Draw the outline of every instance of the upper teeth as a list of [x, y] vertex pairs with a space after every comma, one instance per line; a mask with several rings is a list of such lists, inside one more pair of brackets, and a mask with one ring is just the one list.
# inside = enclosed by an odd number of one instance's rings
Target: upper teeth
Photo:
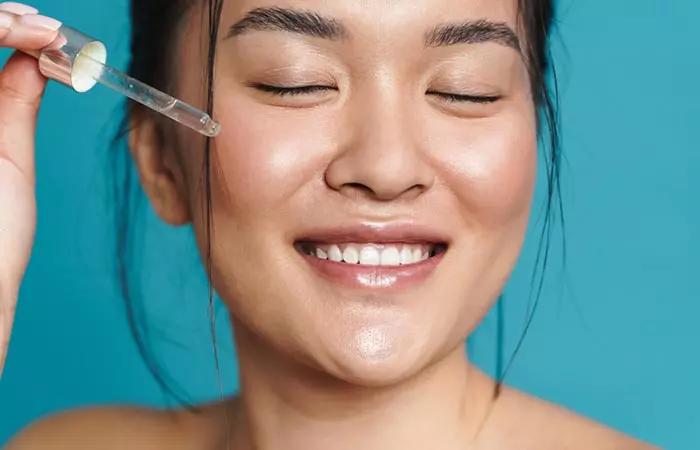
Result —
[[343, 262], [351, 264], [355, 264], [375, 266], [395, 266], [412, 264], [427, 260], [431, 253], [431, 247], [426, 245], [389, 245], [367, 244], [355, 244], [337, 245], [312, 245], [306, 248], [306, 252], [311, 255], [321, 259], [325, 259], [337, 262]]

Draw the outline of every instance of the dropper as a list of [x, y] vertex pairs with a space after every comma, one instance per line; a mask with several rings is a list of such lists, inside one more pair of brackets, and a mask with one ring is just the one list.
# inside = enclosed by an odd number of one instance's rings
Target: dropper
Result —
[[28, 53], [38, 59], [40, 72], [45, 76], [68, 86], [77, 92], [87, 92], [99, 83], [161, 114], [206, 136], [211, 137], [218, 135], [221, 126], [206, 113], [123, 73], [106, 64], [107, 52], [104, 44], [78, 31], [64, 25], [60, 28], [58, 37], [42, 51]]
[[213, 137], [219, 133], [220, 125], [207, 114], [179, 100], [129, 76], [88, 56], [84, 56], [86, 60], [86, 66], [90, 66], [90, 72], [95, 80], [101, 84], [174, 120], [206, 136]]

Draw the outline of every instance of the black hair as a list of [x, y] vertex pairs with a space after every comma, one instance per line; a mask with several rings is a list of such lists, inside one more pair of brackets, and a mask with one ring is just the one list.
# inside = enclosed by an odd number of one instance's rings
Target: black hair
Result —
[[[542, 288], [552, 234], [553, 219], [558, 215], [563, 222], [562, 205], [560, 199], [560, 153], [558, 119], [558, 96], [555, 70], [551, 65], [549, 43], [554, 21], [554, 0], [518, 0], [519, 20], [524, 35], [523, 50], [528, 68], [533, 98], [538, 111], [539, 136], [548, 136], [545, 158], [548, 194], [544, 209], [545, 217], [533, 276], [526, 328], [505, 370], [500, 356], [497, 371], [500, 375], [499, 389], [524, 338], [533, 316]], [[139, 298], [137, 260], [136, 233], [142, 231], [132, 224], [145, 200], [133, 161], [121, 144], [134, 122], [148, 112], [135, 103], [128, 103], [122, 123], [113, 143], [111, 162], [115, 209], [117, 269], [120, 290], [128, 308], [129, 322], [140, 352], [153, 376], [164, 390], [188, 408], [193, 408], [173, 387], [176, 383], [169, 379], [147, 347], [148, 325]], [[128, 69], [130, 75], [164, 91], [172, 91], [174, 87], [173, 69], [168, 62], [176, 60], [174, 56], [179, 28], [188, 11], [201, 1], [207, 1], [204, 17], [207, 26], [209, 42], [206, 68], [207, 112], [213, 113], [213, 83], [216, 46], [223, 0], [130, 0], [131, 33], [131, 54]], [[210, 177], [211, 167], [211, 139], [206, 139], [204, 165], [202, 169], [206, 200], [203, 213], [206, 219], [207, 243], [205, 266], [209, 282], [209, 306], [213, 321], [214, 310], [211, 271], [212, 228], [211, 223], [212, 214]], [[214, 328], [212, 322], [212, 334], [216, 353]], [[541, 266], [541, 275], [539, 281], [535, 279]], [[217, 368], [218, 375], [218, 358], [215, 352]]]
[[[129, 152], [125, 152], [122, 143], [133, 127], [149, 112], [140, 105], [129, 101], [125, 106], [125, 112], [118, 130], [112, 142], [110, 162], [113, 198], [115, 203], [114, 219], [115, 235], [116, 273], [120, 291], [126, 305], [130, 329], [136, 341], [138, 350], [152, 375], [163, 390], [189, 409], [196, 410], [182, 393], [175, 390], [176, 382], [168, 377], [147, 345], [149, 328], [140, 299], [138, 270], [134, 270], [138, 263], [138, 233], [145, 230], [134, 226], [134, 222], [145, 202], [145, 198], [135, 165]], [[175, 60], [176, 45], [178, 32], [187, 14], [199, 0], [130, 0], [131, 35], [128, 74], [162, 91], [173, 92], [175, 81], [172, 75], [174, 71], [169, 62]], [[217, 374], [219, 374], [218, 348], [216, 344], [214, 321], [214, 297], [211, 276], [212, 220], [211, 189], [211, 138], [206, 138], [204, 152], [203, 182], [206, 199], [203, 213], [205, 217], [207, 246], [205, 260], [206, 272], [209, 279], [209, 306]], [[214, 64], [219, 26], [223, 0], [206, 0], [208, 4], [207, 14], [203, 15], [209, 41], [205, 82], [207, 88], [206, 111], [212, 116], [213, 110], [213, 98]], [[164, 139], [165, 133], [160, 130], [159, 137]], [[219, 389], [223, 395], [220, 376]]]
[[[553, 64], [550, 42], [554, 31], [555, 6], [553, 0], [518, 0], [518, 21], [521, 25], [525, 34], [524, 54], [529, 74], [532, 95], [538, 111], [538, 136], [547, 138], [545, 149], [549, 151], [544, 156], [547, 190], [547, 197], [543, 208], [544, 218], [531, 281], [531, 286], [524, 329], [509, 360], [504, 367], [503, 348], [504, 341], [503, 298], [499, 299], [498, 341], [499, 346], [496, 372], [499, 376], [498, 391], [500, 389], [523, 343], [532, 322], [542, 292], [554, 228], [555, 219], [559, 218], [563, 230], [564, 216], [560, 179], [562, 158], [560, 136], [559, 96], [556, 68]], [[564, 238], [563, 243], [564, 261], [566, 258], [566, 242]]]

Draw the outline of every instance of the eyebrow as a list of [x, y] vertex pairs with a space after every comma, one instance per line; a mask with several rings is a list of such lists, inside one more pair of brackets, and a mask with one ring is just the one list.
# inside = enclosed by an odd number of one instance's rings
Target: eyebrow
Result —
[[343, 39], [347, 34], [347, 28], [336, 20], [322, 16], [318, 13], [302, 10], [283, 8], [257, 8], [252, 10], [241, 20], [230, 27], [227, 37], [233, 37], [254, 31], [283, 31], [331, 40]]
[[482, 20], [459, 22], [461, 23], [451, 23], [439, 25], [425, 35], [425, 45], [428, 47], [438, 47], [462, 44], [473, 44], [491, 42], [503, 45], [512, 48], [520, 53], [521, 51], [519, 39], [514, 30], [505, 23], [497, 23], [482, 19]]
[[[256, 8], [247, 13], [245, 17], [231, 26], [226, 37], [229, 38], [256, 31], [282, 31], [330, 40], [341, 40], [347, 38], [349, 34], [347, 28], [339, 21], [311, 11], [287, 8], [276, 7], [274, 8]], [[442, 47], [463, 44], [472, 44], [492, 42], [512, 48], [520, 52], [520, 43], [517, 34], [506, 23], [497, 23], [483, 19], [479, 20], [440, 24], [424, 35], [424, 43], [426, 47]]]

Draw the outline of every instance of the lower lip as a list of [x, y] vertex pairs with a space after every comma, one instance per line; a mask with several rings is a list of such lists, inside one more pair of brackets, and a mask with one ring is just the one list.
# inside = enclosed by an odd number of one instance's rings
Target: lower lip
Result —
[[355, 289], [382, 291], [391, 291], [408, 289], [423, 284], [435, 271], [438, 265], [443, 259], [445, 251], [421, 262], [413, 264], [400, 266], [372, 266], [356, 264], [351, 264], [322, 259], [306, 254], [301, 254], [316, 272], [326, 279], [336, 284]]

